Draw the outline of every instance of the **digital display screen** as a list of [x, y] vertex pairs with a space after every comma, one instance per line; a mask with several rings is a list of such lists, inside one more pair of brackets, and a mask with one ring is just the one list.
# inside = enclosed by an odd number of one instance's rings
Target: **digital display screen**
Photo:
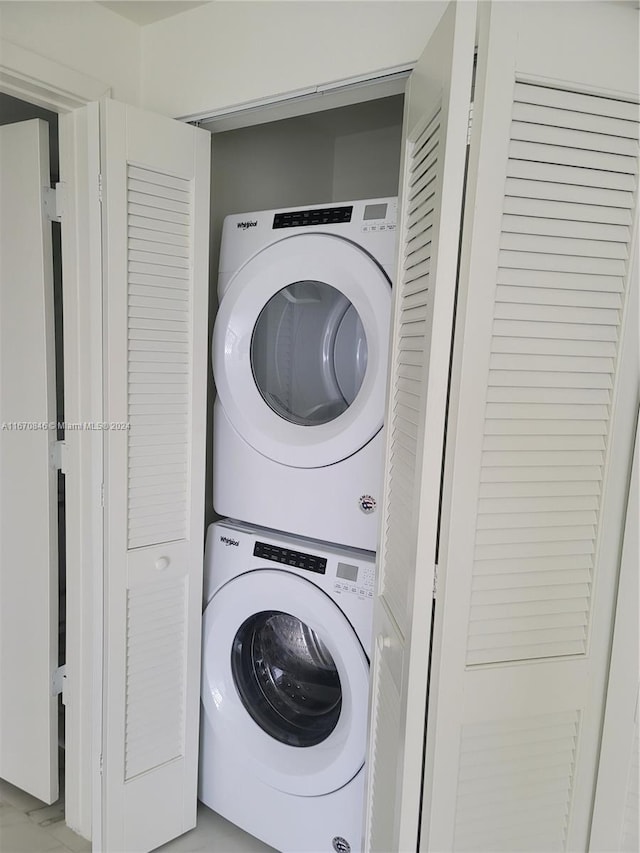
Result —
[[363, 220], [379, 219], [384, 219], [387, 214], [387, 203], [381, 203], [379, 204], [375, 204], [365, 205]]
[[343, 579], [351, 581], [356, 581], [358, 574], [358, 567], [354, 565], [347, 564], [339, 562], [337, 566], [337, 577]]

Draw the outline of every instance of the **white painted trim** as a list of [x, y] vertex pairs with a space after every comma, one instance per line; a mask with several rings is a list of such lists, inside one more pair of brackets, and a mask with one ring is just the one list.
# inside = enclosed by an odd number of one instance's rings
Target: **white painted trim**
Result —
[[220, 132], [308, 114], [320, 111], [404, 93], [406, 82], [413, 67], [409, 64], [381, 70], [372, 74], [326, 83], [228, 107], [216, 111], [181, 117], [185, 121], [196, 122], [210, 132]]
[[[96, 782], [100, 748], [101, 716], [103, 513], [100, 501], [100, 488], [103, 477], [103, 432], [88, 429], [68, 429], [66, 433], [67, 613], [66, 764], [65, 785], [66, 823], [85, 838], [91, 838], [93, 797], [100, 794], [100, 786]], [[98, 103], [93, 103], [82, 109], [61, 116], [59, 125], [60, 143], [60, 168], [64, 207], [62, 230], [64, 328], [65, 418], [67, 423], [101, 422], [103, 409], [102, 388], [102, 299], [100, 206], [98, 198], [99, 150]]]
[[6, 40], [0, 38], [0, 92], [4, 93], [58, 113], [64, 113], [96, 100], [110, 93], [110, 87], [104, 82], [56, 62]]

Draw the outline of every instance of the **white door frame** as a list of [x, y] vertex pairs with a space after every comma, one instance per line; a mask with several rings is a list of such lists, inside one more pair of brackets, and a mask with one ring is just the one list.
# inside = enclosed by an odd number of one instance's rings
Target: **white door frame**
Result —
[[0, 38], [0, 92], [4, 93], [57, 113], [65, 113], [108, 95], [111, 90], [106, 83], [58, 63], [8, 41]]
[[[100, 275], [96, 273], [95, 252], [100, 250], [100, 223], [96, 218], [97, 204], [91, 217], [89, 173], [94, 167], [98, 173], [98, 138], [90, 139], [93, 123], [74, 115], [73, 111], [110, 94], [109, 85], [0, 38], [0, 91], [58, 114], [60, 159], [65, 227], [63, 231], [65, 414], [67, 423], [100, 419], [101, 401], [96, 409], [98, 394], [89, 399], [86, 392], [95, 386], [96, 366], [90, 359], [93, 341], [102, 325]], [[97, 642], [96, 619], [101, 618], [102, 538], [102, 517], [98, 493], [93, 501], [86, 488], [102, 481], [101, 444], [89, 430], [66, 433], [63, 469], [68, 475], [66, 492], [67, 546], [67, 632], [65, 703], [66, 736], [65, 815], [67, 824], [82, 835], [91, 838], [92, 786], [96, 737], [95, 714], [86, 714], [86, 708], [101, 708], [93, 687], [93, 673]], [[92, 165], [83, 154], [94, 149], [96, 160]], [[100, 445], [98, 455], [89, 445]], [[97, 197], [97, 184], [92, 192]]]

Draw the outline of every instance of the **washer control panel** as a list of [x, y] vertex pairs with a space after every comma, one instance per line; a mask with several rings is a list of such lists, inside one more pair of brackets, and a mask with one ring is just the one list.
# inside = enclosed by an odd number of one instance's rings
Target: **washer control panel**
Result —
[[[365, 552], [358, 552], [354, 550], [352, 559], [351, 554], [335, 553], [322, 556], [306, 551], [302, 551], [264, 540], [255, 540], [253, 547], [253, 556], [261, 559], [277, 563], [283, 567], [290, 567], [325, 576], [326, 591], [332, 590], [333, 594], [354, 596], [364, 600], [373, 598], [375, 579], [375, 564], [364, 558]], [[362, 554], [363, 560], [359, 559]]]
[[373, 594], [375, 578], [375, 566], [367, 564], [352, 564], [344, 562], [338, 562], [336, 569], [336, 579], [334, 583], [334, 593], [339, 594], [357, 595], [360, 598], [372, 598]]

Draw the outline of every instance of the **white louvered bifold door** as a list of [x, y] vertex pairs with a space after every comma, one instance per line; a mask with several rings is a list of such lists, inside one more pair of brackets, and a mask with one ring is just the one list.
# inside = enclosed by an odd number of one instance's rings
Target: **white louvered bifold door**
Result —
[[107, 100], [102, 111], [105, 341], [105, 575], [103, 724], [102, 845], [103, 851], [148, 851], [195, 826], [199, 702], [200, 628], [203, 545], [207, 346], [209, 135], [203, 131]]
[[[400, 192], [399, 256], [395, 291], [391, 357], [391, 379], [386, 417], [387, 434], [384, 508], [375, 608], [367, 814], [365, 848], [372, 851], [415, 851], [417, 843], [428, 663], [440, 477], [454, 301], [468, 119], [472, 77], [475, 4], [466, 3], [449, 6], [412, 75], [405, 104], [403, 167]], [[434, 490], [424, 488], [425, 482], [437, 484]]]
[[638, 389], [637, 335], [638, 281], [630, 272], [637, 217], [638, 145], [637, 66], [637, 10], [615, 4], [499, 3], [482, 6], [448, 427], [426, 750], [422, 849], [460, 851], [585, 851], [588, 847], [625, 508], [628, 492]]
[[[49, 804], [58, 798], [58, 697], [52, 692], [52, 675], [58, 664], [58, 476], [50, 455], [56, 440], [56, 402], [52, 230], [43, 203], [43, 189], [50, 186], [48, 125], [40, 119], [0, 127], [0, 777]], [[0, 848], [9, 849], [14, 843], [13, 829], [1, 827]]]

